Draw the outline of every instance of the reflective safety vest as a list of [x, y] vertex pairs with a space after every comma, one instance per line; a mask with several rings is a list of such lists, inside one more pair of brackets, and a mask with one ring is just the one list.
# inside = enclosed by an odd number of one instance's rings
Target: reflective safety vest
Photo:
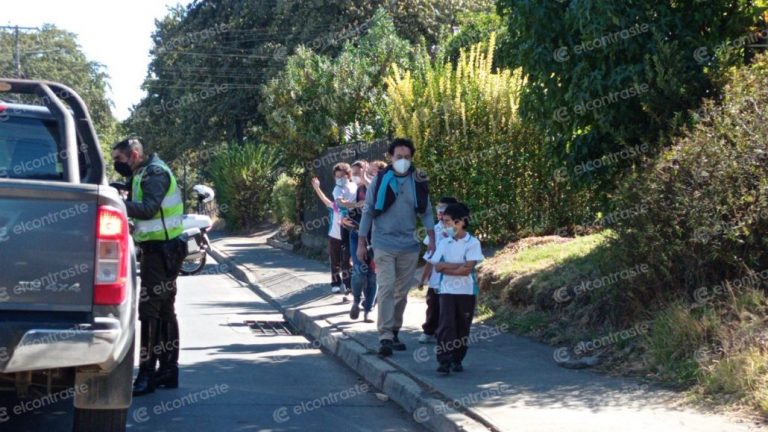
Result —
[[149, 220], [134, 219], [134, 230], [133, 237], [136, 242], [172, 240], [183, 233], [183, 215], [184, 207], [181, 194], [177, 186], [176, 180], [170, 169], [163, 161], [155, 160], [146, 166], [139, 169], [134, 175], [132, 183], [132, 202], [142, 202], [143, 196], [141, 181], [148, 168], [152, 167], [161, 169], [169, 175], [170, 181], [170, 186], [161, 204], [161, 209]]

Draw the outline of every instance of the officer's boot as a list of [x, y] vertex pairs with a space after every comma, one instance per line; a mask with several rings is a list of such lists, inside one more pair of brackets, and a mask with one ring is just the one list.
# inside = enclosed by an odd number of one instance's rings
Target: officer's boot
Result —
[[158, 349], [156, 348], [159, 335], [160, 320], [155, 319], [141, 320], [141, 333], [140, 337], [141, 341], [139, 371], [138, 375], [133, 385], [133, 396], [139, 396], [155, 392], [155, 367]]
[[159, 388], [178, 388], [178, 374], [179, 342], [179, 330], [177, 321], [175, 315], [172, 320], [161, 320], [161, 325], [160, 338], [162, 346], [161, 354], [159, 356], [159, 368], [155, 377], [155, 385]]

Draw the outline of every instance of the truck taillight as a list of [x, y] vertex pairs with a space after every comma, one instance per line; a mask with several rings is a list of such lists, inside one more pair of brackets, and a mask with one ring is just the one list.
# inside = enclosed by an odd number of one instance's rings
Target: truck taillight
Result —
[[126, 294], [129, 234], [127, 220], [124, 214], [114, 207], [108, 206], [100, 206], [98, 210], [97, 222], [96, 261], [96, 271], [93, 302], [96, 305], [119, 305], [124, 301]]

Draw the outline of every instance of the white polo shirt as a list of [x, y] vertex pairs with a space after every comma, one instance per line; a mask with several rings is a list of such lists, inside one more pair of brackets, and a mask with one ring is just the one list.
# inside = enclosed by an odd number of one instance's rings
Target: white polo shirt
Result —
[[330, 223], [329, 227], [328, 236], [335, 239], [340, 240], [342, 239], [341, 232], [341, 219], [346, 213], [346, 209], [342, 209], [336, 202], [336, 199], [341, 198], [347, 201], [356, 201], [357, 184], [350, 182], [345, 187], [335, 186], [332, 192], [334, 202], [332, 206], [328, 207]]
[[[433, 264], [441, 262], [456, 264], [462, 264], [469, 261], [475, 261], [478, 263], [484, 260], [479, 240], [466, 232], [464, 237], [457, 240], [451, 237], [445, 238], [439, 242], [435, 254], [428, 260]], [[446, 275], [442, 273], [438, 273], [440, 277], [440, 283], [439, 294], [468, 295], [479, 295], [479, 288], [475, 269], [469, 276], [460, 276]]]
[[[428, 284], [428, 287], [439, 291], [440, 284], [440, 280], [441, 274], [433, 270], [431, 273]], [[442, 223], [437, 223], [434, 228], [435, 234], [436, 244], [442, 240], [448, 237], [443, 228]], [[429, 246], [429, 237], [428, 235], [423, 239], [423, 244]], [[428, 250], [424, 256], [425, 261], [429, 261], [431, 255]]]

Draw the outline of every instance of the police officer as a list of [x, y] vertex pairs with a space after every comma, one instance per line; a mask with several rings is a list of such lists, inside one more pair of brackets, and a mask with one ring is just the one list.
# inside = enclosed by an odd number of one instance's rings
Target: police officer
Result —
[[[128, 217], [134, 220], [134, 239], [141, 249], [141, 295], [139, 305], [139, 319], [141, 323], [139, 373], [133, 385], [134, 397], [154, 392], [156, 387], [178, 388], [178, 378], [179, 330], [174, 306], [176, 294], [176, 280], [184, 257], [183, 244], [179, 237], [182, 233], [183, 201], [174, 176], [166, 164], [155, 154], [145, 156], [143, 145], [138, 139], [126, 139], [113, 146], [114, 169], [121, 175], [129, 178], [130, 190], [126, 204]], [[159, 369], [155, 371], [156, 362], [159, 358]]]

